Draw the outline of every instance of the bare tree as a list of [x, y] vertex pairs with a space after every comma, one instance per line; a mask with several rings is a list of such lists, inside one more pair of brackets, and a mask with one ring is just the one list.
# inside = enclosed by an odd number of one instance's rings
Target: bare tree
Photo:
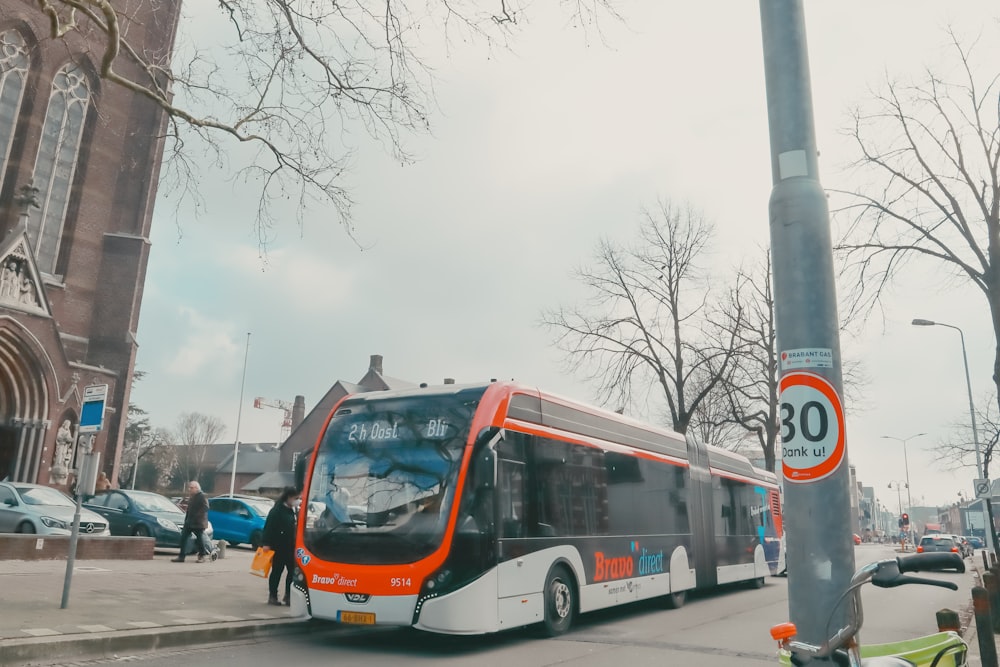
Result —
[[126, 428], [125, 440], [119, 470], [118, 483], [120, 487], [129, 486], [133, 488], [158, 488], [160, 479], [165, 475], [169, 475], [174, 465], [173, 456], [163, 456], [165, 450], [172, 442], [172, 435], [168, 429], [160, 428], [152, 429], [147, 425], [141, 429], [131, 430], [131, 422]]
[[739, 425], [755, 442], [763, 453], [766, 469], [773, 472], [775, 468], [777, 444], [780, 432], [778, 417], [779, 404], [778, 381], [778, 357], [770, 253], [764, 249], [764, 261], [749, 269], [740, 268], [737, 272], [736, 286], [731, 290], [728, 326], [737, 342], [737, 354], [734, 362], [720, 384], [719, 392], [725, 399], [727, 409], [720, 411], [718, 416], [721, 420]]
[[[779, 360], [770, 252], [762, 248], [763, 259], [754, 266], [738, 268], [736, 282], [729, 296], [730, 304], [724, 313], [728, 320], [725, 325], [737, 340], [736, 355], [728, 373], [723, 376], [717, 391], [726, 406], [715, 411], [716, 426], [738, 425], [763, 454], [766, 469], [773, 472], [776, 466], [776, 452], [780, 438], [779, 410], [780, 406], [778, 366]], [[845, 396], [854, 405], [863, 405], [862, 398], [867, 381], [862, 363], [844, 359], [841, 364]], [[747, 443], [737, 435], [729, 433], [736, 449]]]
[[848, 223], [837, 249], [846, 262], [846, 285], [854, 286], [847, 316], [866, 315], [879, 306], [886, 291], [909, 263], [934, 266], [938, 275], [957, 281], [969, 281], [982, 292], [988, 305], [995, 342], [993, 381], [1000, 388], [1000, 168], [1000, 122], [998, 118], [998, 74], [979, 76], [973, 63], [976, 41], [965, 46], [953, 32], [948, 33], [958, 66], [954, 78], [929, 71], [914, 85], [887, 81], [884, 92], [875, 94], [871, 109], [856, 109], [849, 133], [860, 155], [855, 166], [860, 173], [872, 178], [871, 185], [852, 192], [837, 192], [848, 199], [846, 206], [835, 208], [835, 215]]
[[[953, 432], [952, 436], [938, 443], [935, 449], [940, 455], [938, 459], [945, 468], [952, 470], [975, 465], [976, 457], [976, 440], [973, 436], [971, 423], [968, 414], [962, 414], [952, 424]], [[991, 393], [976, 410], [976, 419], [984, 477], [989, 478], [989, 469], [1000, 435], [1000, 413], [996, 396]]]
[[225, 432], [225, 426], [219, 418], [199, 413], [181, 413], [175, 432], [175, 438], [178, 445], [175, 449], [177, 464], [174, 477], [176, 481], [198, 480], [208, 487], [207, 483], [205, 465], [209, 445], [215, 444]]
[[[725, 391], [726, 381], [719, 383], [713, 391], [707, 394], [694, 410], [688, 432], [696, 434], [699, 441], [729, 450], [743, 453], [747, 452], [747, 433], [732, 416], [732, 407]], [[694, 386], [698, 383], [693, 377], [690, 385]]]
[[[130, 41], [130, 31], [143, 32], [149, 11], [170, 16], [179, 0], [150, 0], [145, 4], [117, 0], [21, 0], [47, 19], [52, 40], [68, 40], [80, 34], [93, 51], [102, 78], [152, 101], [167, 113], [169, 126], [165, 178], [201, 203], [196, 184], [204, 161], [196, 147], [206, 147], [215, 156], [214, 168], [228, 167], [233, 158], [232, 176], [258, 190], [257, 233], [263, 244], [277, 218], [276, 203], [289, 199], [298, 203], [299, 217], [308, 205], [320, 205], [351, 230], [351, 199], [343, 181], [358, 145], [351, 135], [360, 129], [385, 146], [400, 162], [409, 163], [413, 158], [404, 146], [406, 134], [428, 131], [433, 100], [433, 74], [418, 51], [430, 29], [441, 30], [445, 40], [478, 40], [491, 48], [505, 45], [530, 4], [523, 0], [413, 2], [360, 0], [303, 3], [290, 0], [221, 0], [187, 4], [175, 53], [151, 52]], [[611, 0], [560, 0], [573, 26], [596, 26], [601, 16], [618, 17]], [[211, 36], [201, 43], [186, 43], [186, 29]]]
[[578, 269], [575, 274], [593, 293], [585, 306], [559, 308], [542, 314], [542, 323], [556, 334], [556, 344], [565, 354], [569, 370], [583, 374], [596, 385], [600, 401], [624, 408], [639, 394], [655, 393], [667, 403], [672, 429], [685, 434], [699, 406], [728, 371], [738, 340], [712, 319], [708, 306], [712, 293], [698, 261], [709, 245], [714, 227], [693, 209], [661, 201], [657, 212], [643, 211], [638, 242], [625, 249], [605, 240], [599, 244], [595, 265]]

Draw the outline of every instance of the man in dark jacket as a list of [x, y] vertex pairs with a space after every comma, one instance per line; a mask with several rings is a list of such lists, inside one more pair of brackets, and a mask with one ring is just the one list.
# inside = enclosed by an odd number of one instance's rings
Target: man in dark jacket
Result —
[[208, 502], [206, 497], [197, 481], [190, 481], [187, 488], [190, 494], [188, 501], [184, 524], [180, 536], [180, 552], [177, 558], [172, 559], [173, 562], [185, 562], [186, 546], [189, 536], [193, 534], [198, 550], [197, 562], [201, 563], [205, 561], [206, 554], [203, 534], [208, 525]]
[[[294, 560], [297, 518], [296, 512], [301, 498], [301, 492], [293, 487], [286, 487], [269, 513], [264, 527], [262, 543], [264, 548], [274, 551], [271, 570], [268, 581], [269, 592], [268, 605], [290, 605], [289, 598]], [[280, 581], [284, 571], [285, 573], [284, 598], [280, 603], [277, 596]]]

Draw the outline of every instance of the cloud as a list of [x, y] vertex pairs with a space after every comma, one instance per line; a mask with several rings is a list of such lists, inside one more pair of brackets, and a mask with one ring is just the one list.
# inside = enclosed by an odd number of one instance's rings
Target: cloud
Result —
[[211, 372], [215, 375], [228, 375], [234, 369], [241, 347], [232, 335], [232, 323], [212, 319], [191, 308], [181, 306], [177, 311], [176, 315], [187, 334], [163, 363], [163, 370], [166, 374], [175, 378], [195, 378]]

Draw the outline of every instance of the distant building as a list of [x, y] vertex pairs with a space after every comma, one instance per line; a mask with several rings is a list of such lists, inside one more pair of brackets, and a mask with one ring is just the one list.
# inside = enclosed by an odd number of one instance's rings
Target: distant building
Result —
[[[216, 494], [223, 494], [228, 493], [231, 485], [236, 493], [260, 493], [261, 488], [260, 483], [248, 489], [250, 484], [264, 474], [276, 470], [279, 461], [280, 453], [277, 443], [259, 443], [252, 448], [246, 447], [241, 443], [236, 460], [236, 472], [233, 476], [233, 445], [229, 446], [230, 452], [228, 456], [216, 466], [214, 474], [215, 479], [213, 489]], [[279, 493], [283, 485], [278, 487]]]
[[289, 437], [281, 446], [281, 455], [277, 472], [285, 473], [288, 484], [292, 484], [294, 480], [293, 476], [294, 466], [299, 457], [312, 451], [329, 414], [335, 404], [345, 396], [352, 393], [411, 388], [418, 384], [383, 375], [383, 356], [371, 354], [367, 373], [356, 383], [338, 380], [309, 413], [305, 415], [301, 423], [294, 427]]
[[[165, 114], [152, 102], [98, 76], [106, 47], [83, 12], [75, 12], [78, 27], [57, 40], [50, 37], [49, 19], [34, 0], [4, 0], [0, 5], [0, 479], [65, 485], [69, 470], [74, 467], [83, 390], [89, 385], [109, 385], [104, 427], [93, 443], [107, 477], [116, 480], [136, 352], [136, 334], [149, 250], [149, 233], [165, 134]], [[129, 4], [128, 12], [116, 12], [130, 47], [141, 53], [167, 60], [172, 52], [181, 0]], [[138, 80], [149, 74], [125, 57], [115, 61], [118, 74]]]

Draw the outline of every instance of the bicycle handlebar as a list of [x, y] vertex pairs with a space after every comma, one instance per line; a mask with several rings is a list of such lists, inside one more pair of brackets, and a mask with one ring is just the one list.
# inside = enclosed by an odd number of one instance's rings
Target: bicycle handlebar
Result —
[[[932, 585], [957, 590], [958, 586], [952, 582], [918, 577], [907, 576], [902, 572], [939, 571], [957, 569], [964, 570], [964, 565], [958, 553], [937, 553], [919, 554], [878, 562], [870, 579], [871, 583], [877, 587], [888, 588], [908, 584], [917, 584]], [[859, 573], [866, 571], [869, 568], [863, 568]]]
[[938, 552], [934, 553], [925, 553], [896, 557], [900, 572], [937, 571], [956, 569], [964, 569], [964, 562], [959, 554], [951, 552]]
[[964, 571], [964, 562], [959, 554], [947, 552], [939, 553], [924, 553], [884, 560], [868, 564], [856, 571], [843, 597], [852, 596], [855, 612], [855, 618], [849, 620], [848, 625], [840, 629], [822, 644], [818, 646], [796, 641], [789, 641], [787, 646], [794, 654], [798, 652], [815, 657], [826, 657], [846, 645], [862, 626], [863, 620], [859, 589], [864, 583], [869, 582], [878, 587], [887, 588], [910, 584], [934, 585], [958, 591], [958, 585], [953, 582], [906, 575], [902, 572], [939, 571], [953, 570]]

